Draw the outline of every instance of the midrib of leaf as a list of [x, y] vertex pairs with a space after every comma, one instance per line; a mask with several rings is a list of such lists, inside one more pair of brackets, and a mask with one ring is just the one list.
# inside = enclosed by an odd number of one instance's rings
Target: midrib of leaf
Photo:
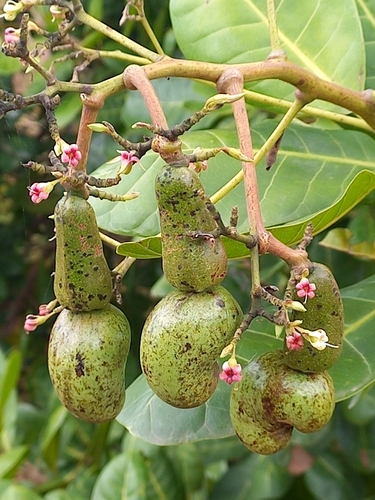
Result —
[[[351, 332], [356, 330], [365, 323], [371, 320], [375, 315], [375, 310], [372, 311], [366, 315], [362, 316], [356, 322], [352, 323], [349, 327], [345, 329], [345, 334], [346, 336], [350, 334]], [[358, 298], [356, 298], [352, 300], [361, 300]], [[344, 298], [350, 299], [350, 297], [346, 297]]]
[[351, 349], [358, 354], [358, 355], [362, 360], [364, 365], [367, 367], [369, 374], [373, 373], [372, 372], [371, 366], [369, 364], [366, 358], [363, 354], [363, 353], [358, 350], [347, 338], [345, 338], [345, 342], [349, 345], [350, 345]]
[[369, 22], [373, 27], [375, 30], [375, 18], [370, 10], [363, 0], [357, 0], [357, 4], [360, 6], [364, 13], [366, 17]]
[[[293, 42], [278, 28], [278, 31], [280, 39], [291, 52], [308, 68], [317, 76], [325, 80], [331, 81], [331, 78], [318, 66], [308, 57], [307, 57], [305, 53], [299, 49], [297, 45]], [[245, 0], [248, 5], [255, 13], [268, 28], [268, 19], [254, 4], [251, 0]]]
[[315, 153], [306, 153], [293, 151], [279, 150], [278, 156], [284, 156], [300, 158], [314, 160], [320, 160], [323, 162], [327, 162], [329, 163], [333, 161], [339, 164], [348, 164], [353, 166], [353, 164], [374, 170], [374, 162], [369, 160], [360, 160], [355, 158], [347, 157], [322, 155]]

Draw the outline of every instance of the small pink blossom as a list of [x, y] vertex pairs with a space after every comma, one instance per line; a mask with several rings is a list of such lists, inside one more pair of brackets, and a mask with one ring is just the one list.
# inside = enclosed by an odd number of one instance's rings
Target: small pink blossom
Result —
[[308, 297], [309, 298], [311, 299], [315, 296], [316, 286], [314, 283], [310, 283], [307, 277], [301, 279], [299, 283], [297, 283], [296, 288], [297, 290], [297, 294], [300, 298], [304, 297], [306, 302]]
[[48, 198], [50, 191], [46, 190], [45, 188], [48, 183], [44, 183], [40, 182], [42, 183], [33, 183], [29, 188], [29, 194], [33, 203], [37, 204], [44, 200]]
[[119, 173], [120, 175], [122, 174], [126, 175], [130, 173], [134, 164], [134, 163], [139, 162], [139, 158], [136, 156], [130, 151], [123, 151], [117, 150], [120, 156], [115, 159], [121, 159], [121, 164]]
[[40, 317], [36, 315], [31, 315], [31, 314], [26, 316], [24, 325], [24, 329], [26, 332], [27, 333], [34, 331], [39, 326], [40, 322]]
[[223, 363], [222, 367], [222, 371], [219, 375], [220, 379], [230, 385], [231, 384], [235, 382], [239, 382], [241, 380], [242, 376], [241, 371], [242, 373], [242, 368], [240, 364], [233, 364], [227, 361]]
[[193, 162], [189, 163], [189, 167], [193, 169], [198, 173], [199, 173], [202, 171], [203, 171], [207, 170], [208, 166], [208, 164], [207, 160], [205, 160], [201, 161]]
[[289, 350], [300, 350], [302, 347], [304, 342], [301, 333], [295, 330], [291, 333], [291, 334], [286, 336], [286, 345]]
[[20, 30], [12, 27], [9, 27], [5, 29], [4, 34], [4, 42], [7, 43], [15, 42], [16, 43], [20, 41]]
[[70, 165], [69, 166], [73, 167], [77, 166], [82, 157], [82, 155], [78, 148], [78, 144], [73, 144], [69, 145], [64, 145], [63, 150], [61, 157], [61, 161], [64, 163], [68, 163]]
[[58, 302], [57, 299], [55, 299], [53, 300], [47, 304], [43, 304], [39, 305], [39, 316], [45, 316], [51, 313], [55, 308]]
[[54, 181], [46, 182], [34, 183], [28, 188], [30, 197], [33, 203], [37, 204], [46, 199], [47, 199], [54, 188], [56, 184], [60, 182], [60, 180], [56, 180]]

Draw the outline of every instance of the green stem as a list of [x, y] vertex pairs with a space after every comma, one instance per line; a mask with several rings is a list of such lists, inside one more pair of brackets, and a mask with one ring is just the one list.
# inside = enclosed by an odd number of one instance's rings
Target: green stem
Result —
[[267, 0], [267, 12], [269, 27], [271, 47], [271, 53], [273, 57], [277, 55], [279, 56], [283, 54], [281, 47], [280, 39], [278, 33], [277, 21], [274, 0]]
[[144, 69], [149, 79], [168, 77], [176, 77], [193, 78], [209, 81], [216, 83], [225, 70], [236, 69], [242, 73], [245, 82], [251, 82], [269, 79], [276, 79], [284, 81], [299, 89], [304, 95], [308, 95], [311, 101], [315, 99], [324, 100], [345, 108], [360, 116], [375, 130], [375, 106], [374, 91], [370, 89], [362, 92], [356, 91], [318, 77], [309, 71], [289, 61], [281, 59], [271, 59], [262, 62], [241, 64], [235, 66], [187, 60], [176, 60], [166, 57], [153, 64], [147, 65]]
[[303, 101], [297, 98], [279, 123], [275, 129], [255, 155], [254, 160], [256, 165], [261, 161], [272, 148], [278, 140], [283, 134], [287, 128], [304, 106], [305, 104]]
[[100, 237], [103, 242], [109, 246], [116, 250], [120, 245], [121, 243], [114, 239], [101, 232], [99, 233]]
[[[297, 98], [291, 105], [287, 112], [272, 133], [254, 156], [254, 164], [258, 165], [260, 162], [272, 148], [277, 141], [282, 135], [293, 120], [304, 106], [306, 101]], [[239, 184], [241, 183], [244, 178], [244, 172], [241, 170], [221, 188], [211, 196], [211, 201], [215, 204], [222, 199]]]
[[112, 28], [101, 22], [84, 11], [82, 4], [81, 3], [75, 11], [76, 17], [78, 22], [89, 26], [94, 30], [99, 32], [118, 43], [127, 49], [150, 61], [155, 62], [160, 56], [160, 55], [131, 40]]
[[142, 17], [141, 22], [142, 25], [150, 39], [156, 50], [158, 54], [163, 55], [164, 55], [164, 51], [154, 33], [146, 17]]
[[111, 271], [115, 274], [119, 275], [123, 277], [136, 260], [135, 258], [131, 257], [126, 257]]
[[149, 112], [153, 125], [164, 129], [168, 129], [167, 121], [163, 110], [155, 90], [145, 72], [144, 68], [134, 65], [130, 65], [124, 70], [123, 79], [126, 87], [133, 90], [137, 89], [141, 94]]

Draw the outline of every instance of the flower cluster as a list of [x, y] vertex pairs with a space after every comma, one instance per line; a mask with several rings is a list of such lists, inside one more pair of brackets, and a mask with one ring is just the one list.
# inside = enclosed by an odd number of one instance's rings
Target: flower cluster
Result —
[[[78, 144], [68, 144], [64, 141], [60, 139], [60, 140], [56, 142], [55, 149], [56, 154], [61, 155], [61, 163], [67, 163], [71, 167], [76, 167], [81, 159], [82, 155], [78, 148]], [[48, 182], [42, 182], [34, 183], [28, 188], [30, 197], [33, 203], [37, 204], [47, 199], [54, 188], [56, 184], [61, 183], [61, 178]]]
[[31, 332], [36, 330], [36, 328], [47, 321], [48, 319], [62, 310], [61, 306], [56, 308], [57, 300], [53, 300], [48, 304], [43, 304], [39, 306], [39, 314], [35, 315], [31, 314], [26, 316], [24, 324], [24, 329], [27, 334]]
[[286, 341], [286, 345], [289, 350], [300, 350], [304, 343], [304, 339], [308, 341], [315, 349], [319, 350], [323, 350], [327, 347], [338, 348], [338, 346], [329, 343], [327, 334], [323, 329], [319, 329], [312, 331], [305, 329], [300, 326], [301, 321], [296, 321], [291, 323], [287, 330]]

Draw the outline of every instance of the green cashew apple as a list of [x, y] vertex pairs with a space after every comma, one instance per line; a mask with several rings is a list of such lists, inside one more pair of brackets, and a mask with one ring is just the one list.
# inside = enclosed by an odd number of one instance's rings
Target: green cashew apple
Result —
[[202, 405], [211, 397], [218, 383], [219, 367], [217, 359], [225, 346], [229, 344], [235, 331], [242, 320], [242, 310], [229, 291], [220, 286], [207, 291], [195, 294], [173, 291], [162, 299], [150, 313], [144, 325], [141, 338], [140, 355], [142, 370], [152, 390], [166, 403], [179, 408], [192, 408]]
[[[289, 349], [285, 336], [284, 343], [284, 358], [287, 365], [291, 368], [311, 373], [327, 370], [337, 361], [341, 353], [343, 345], [344, 327], [344, 314], [343, 305], [339, 289], [334, 277], [329, 268], [322, 264], [318, 263], [313, 263], [313, 267], [308, 277], [309, 282], [315, 284], [316, 288], [314, 297], [307, 300], [305, 304], [306, 312], [293, 311], [290, 317], [290, 321], [302, 320], [301, 327], [308, 330], [313, 331], [323, 329], [328, 337], [328, 346], [322, 350], [316, 349], [308, 340], [304, 340], [301, 348], [297, 350]], [[305, 299], [297, 297], [297, 290], [294, 290], [293, 299], [303, 302]]]
[[67, 309], [63, 310], [56, 319], [49, 339], [48, 356], [48, 368], [53, 385], [60, 400], [68, 410], [80, 419], [91, 422], [106, 422], [115, 418], [123, 407], [125, 399], [125, 367], [131, 339], [129, 323], [122, 311], [109, 303], [105, 308], [89, 312], [75, 313]]
[[283, 351], [277, 350], [263, 355], [251, 362], [243, 369], [241, 382], [231, 390], [230, 415], [235, 432], [244, 445], [252, 451], [257, 453], [266, 455], [275, 453], [285, 448], [291, 439], [293, 428], [305, 433], [316, 432], [327, 424], [331, 417], [335, 406], [334, 386], [330, 375], [326, 372], [308, 374], [292, 369], [285, 365]]
[[213, 235], [218, 227], [212, 215], [207, 207], [208, 198], [205, 194], [199, 177], [192, 168], [164, 165], [158, 173], [156, 178], [155, 189], [160, 218], [162, 249], [162, 260], [164, 273], [169, 283], [181, 291], [200, 292], [220, 284], [227, 272], [227, 255], [223, 244], [220, 238]]
[[54, 217], [56, 232], [56, 251], [54, 285], [55, 296], [61, 305], [75, 312], [88, 311], [104, 308], [109, 302], [112, 294], [112, 276], [105, 258], [94, 211], [88, 201], [76, 195], [68, 193], [58, 202], [55, 208]]

